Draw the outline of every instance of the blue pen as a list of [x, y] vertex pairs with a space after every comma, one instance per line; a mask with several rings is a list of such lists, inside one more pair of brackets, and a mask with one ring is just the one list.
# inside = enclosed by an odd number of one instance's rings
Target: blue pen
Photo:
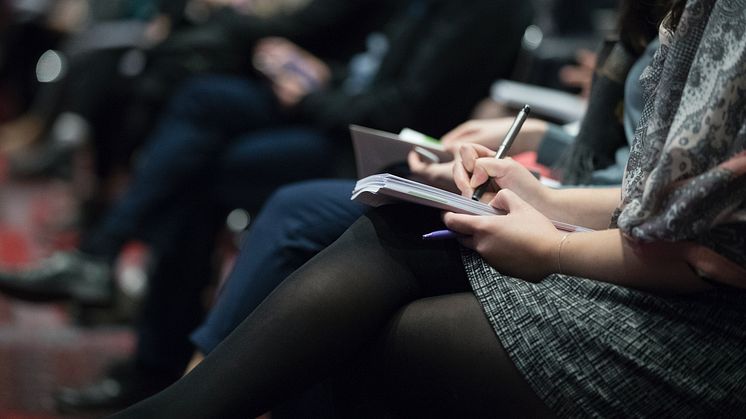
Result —
[[460, 237], [461, 235], [457, 233], [450, 230], [438, 230], [423, 235], [422, 238], [428, 240], [437, 240], [452, 239]]

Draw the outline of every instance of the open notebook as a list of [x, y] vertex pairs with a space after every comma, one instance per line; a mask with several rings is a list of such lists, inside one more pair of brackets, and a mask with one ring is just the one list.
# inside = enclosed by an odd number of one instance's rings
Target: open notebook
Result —
[[[378, 206], [399, 201], [404, 201], [428, 206], [458, 213], [477, 215], [502, 215], [506, 213], [487, 204], [464, 197], [454, 193], [390, 174], [377, 174], [362, 179], [357, 182], [352, 194], [351, 199], [358, 202], [373, 206]], [[585, 232], [593, 230], [587, 228], [556, 221], [552, 221], [557, 229], [572, 232]]]

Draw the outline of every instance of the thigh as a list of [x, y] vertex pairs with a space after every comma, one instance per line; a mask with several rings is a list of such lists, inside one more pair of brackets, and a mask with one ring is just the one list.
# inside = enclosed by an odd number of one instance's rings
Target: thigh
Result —
[[230, 207], [258, 208], [265, 199], [280, 186], [289, 183], [329, 175], [332, 168], [331, 158], [333, 151], [331, 139], [315, 129], [304, 127], [288, 127], [267, 129], [244, 134], [231, 143], [221, 154], [217, 166], [217, 174], [216, 191], [222, 203]]
[[193, 335], [193, 340], [203, 353], [209, 353], [221, 341], [279, 285], [286, 277], [335, 240], [364, 212], [365, 208], [349, 199], [354, 182], [341, 180], [305, 182], [284, 187], [271, 196], [252, 224], [242, 243], [235, 265], [223, 286], [219, 297], [202, 326]]
[[[293, 255], [294, 266], [288, 274], [299, 267], [311, 257], [336, 240], [356, 220], [370, 208], [349, 199], [355, 184], [354, 180], [326, 179], [299, 182], [282, 187], [270, 197], [257, 217], [248, 236], [270, 236], [277, 240], [277, 246], [281, 246], [283, 256]], [[250, 237], [247, 238], [243, 246], [249, 246]]]
[[409, 415], [440, 417], [550, 417], [550, 412], [533, 392], [502, 347], [476, 298], [472, 293], [467, 292], [420, 299], [407, 305], [392, 320], [382, 337], [375, 364], [382, 365], [381, 384], [394, 390], [392, 397], [398, 409]]
[[207, 126], [217, 128], [226, 141], [247, 131], [261, 129], [282, 123], [284, 119], [271, 89], [263, 82], [241, 77], [217, 75], [207, 75], [190, 78], [181, 85], [170, 100], [165, 119], [175, 118], [179, 120], [186, 121], [195, 126]]

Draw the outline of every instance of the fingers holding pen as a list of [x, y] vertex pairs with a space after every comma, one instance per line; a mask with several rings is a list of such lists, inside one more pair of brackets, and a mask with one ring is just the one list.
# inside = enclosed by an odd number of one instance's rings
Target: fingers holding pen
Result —
[[481, 157], [474, 161], [474, 166], [470, 180], [470, 187], [475, 188], [492, 178], [498, 187], [505, 187], [503, 180], [506, 176], [514, 170], [524, 170], [518, 163], [509, 158], [503, 159], [497, 159], [490, 157]]
[[473, 192], [472, 179], [476, 161], [483, 157], [493, 156], [495, 152], [488, 148], [477, 144], [464, 144], [459, 147], [459, 151], [455, 155], [455, 162], [453, 172], [453, 177], [456, 184], [463, 196], [471, 196]]
[[459, 148], [458, 152], [465, 170], [471, 174], [474, 170], [475, 163], [479, 158], [488, 157], [494, 157], [495, 151], [479, 144], [462, 144]]
[[479, 224], [483, 219], [484, 217], [472, 215], [460, 214], [449, 212], [445, 212], [443, 215], [443, 221], [448, 229], [463, 235], [470, 236], [474, 235], [479, 229]]
[[473, 189], [470, 185], [470, 181], [471, 175], [464, 167], [461, 163], [459, 158], [457, 156], [457, 160], [453, 166], [453, 170], [452, 174], [454, 182], [459, 190], [463, 196], [469, 197], [473, 194]]

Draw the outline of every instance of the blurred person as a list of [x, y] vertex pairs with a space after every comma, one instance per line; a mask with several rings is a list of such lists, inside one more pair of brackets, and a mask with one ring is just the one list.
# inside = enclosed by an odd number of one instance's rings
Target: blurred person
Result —
[[[89, 142], [93, 145], [96, 178], [101, 180], [102, 193], [92, 198], [95, 205], [104, 206], [107, 183], [113, 175], [128, 171], [130, 158], [150, 130], [160, 109], [175, 87], [190, 75], [208, 72], [246, 73], [250, 66], [247, 59], [252, 46], [250, 39], [269, 34], [294, 35], [293, 26], [280, 22], [266, 22], [270, 15], [269, 10], [264, 11], [263, 17], [246, 16], [240, 25], [236, 24], [234, 30], [243, 29], [241, 38], [227, 31], [222, 22], [225, 16], [236, 14], [241, 2], [232, 2], [232, 7], [223, 7], [225, 2], [208, 0], [118, 0], [90, 2], [91, 23], [86, 24], [57, 51], [63, 66], [62, 73], [57, 80], [43, 84], [31, 110], [14, 123], [7, 124], [0, 129], [0, 140], [5, 150], [11, 153], [11, 171], [17, 176], [68, 175], [71, 154]], [[198, 4], [208, 5], [214, 18], [193, 11]], [[321, 25], [331, 22], [321, 14], [311, 12]], [[292, 9], [282, 2], [276, 2], [288, 15]], [[251, 8], [240, 8], [248, 13]]]
[[[50, 170], [58, 169], [69, 155], [67, 151], [77, 148], [88, 140], [93, 126], [102, 113], [100, 103], [95, 103], [93, 96], [108, 97], [110, 110], [116, 110], [124, 100], [117, 86], [126, 82], [123, 56], [130, 46], [156, 42], [162, 30], [157, 27], [165, 21], [176, 23], [184, 6], [185, 0], [118, 0], [114, 1], [92, 0], [66, 0], [59, 2], [50, 2], [51, 12], [47, 25], [61, 35], [58, 43], [34, 54], [34, 68], [20, 68], [26, 78], [34, 80], [36, 86], [29, 109], [22, 115], [0, 126], [0, 149], [9, 156], [11, 171], [14, 175], [45, 174]], [[12, 41], [19, 48], [26, 48], [29, 40], [23, 35]]]
[[[57, 46], [78, 29], [85, 17], [84, 8], [86, 2], [81, 0], [18, 2], [7, 0], [1, 3], [3, 20], [0, 35], [0, 94], [2, 94], [3, 107], [0, 122], [5, 123], [21, 115], [29, 105], [38, 88], [35, 69], [37, 61], [44, 51]], [[3, 131], [17, 135], [28, 136], [39, 130], [32, 118], [25, 118], [15, 125], [2, 125]]]
[[[200, 365], [168, 389], [112, 417], [116, 418], [237, 417], [256, 416], [322, 379], [361, 370], [358, 378], [381, 411], [367, 412], [371, 417], [487, 417], [741, 416], [746, 410], [743, 394], [746, 371], [743, 323], [746, 319], [746, 249], [742, 236], [746, 206], [746, 141], [743, 135], [745, 114], [738, 91], [746, 82], [744, 72], [746, 15], [729, 0], [677, 0], [660, 31], [661, 46], [643, 77], [645, 103], [622, 188], [549, 190], [514, 161], [493, 159], [494, 151], [478, 145], [464, 144], [454, 168], [454, 180], [466, 198], [487, 180], [496, 188], [482, 200], [507, 213], [503, 216], [469, 216], [410, 205], [396, 205], [369, 211], [332, 245], [289, 276]], [[444, 225], [462, 235], [458, 240], [422, 241], [421, 235]], [[598, 229], [587, 233], [562, 233], [554, 227], [549, 218]]]
[[[200, 294], [210, 277], [210, 251], [224, 208], [254, 208], [279, 185], [332, 170], [334, 151], [342, 151], [348, 141], [347, 126], [352, 122], [396, 130], [408, 125], [437, 135], [464, 118], [492, 79], [510, 72], [522, 32], [533, 14], [530, 5], [512, 6], [510, 16], [505, 15], [503, 2], [473, 0], [468, 7], [451, 0], [414, 0], [393, 5], [394, 16], [382, 30], [368, 36], [367, 51], [353, 57], [344, 68], [329, 67], [329, 80], [315, 79], [317, 86], [308, 82], [308, 74], [299, 74], [295, 65], [324, 66], [313, 54], [287, 40], [267, 39], [256, 52], [300, 59], [291, 66], [280, 65], [277, 73], [260, 64], [269, 81], [224, 76], [199, 78], [185, 85], [175, 96], [147, 145], [133, 180], [120, 202], [108, 212], [100, 227], [83, 240], [80, 253], [58, 254], [41, 269], [2, 275], [0, 286], [8, 293], [27, 298], [44, 299], [72, 298], [93, 303], [105, 303], [111, 294], [110, 264], [125, 241], [141, 236], [156, 249], [156, 261], [138, 330], [138, 344], [133, 366], [112, 373], [108, 379], [84, 389], [62, 392], [58, 400], [66, 408], [123, 405], [139, 399], [182, 372], [192, 350], [187, 337], [201, 318]], [[113, 381], [119, 383], [114, 392], [105, 383]], [[360, 27], [360, 21], [347, 21], [349, 25]], [[380, 2], [375, 2], [375, 9], [385, 11]]]

